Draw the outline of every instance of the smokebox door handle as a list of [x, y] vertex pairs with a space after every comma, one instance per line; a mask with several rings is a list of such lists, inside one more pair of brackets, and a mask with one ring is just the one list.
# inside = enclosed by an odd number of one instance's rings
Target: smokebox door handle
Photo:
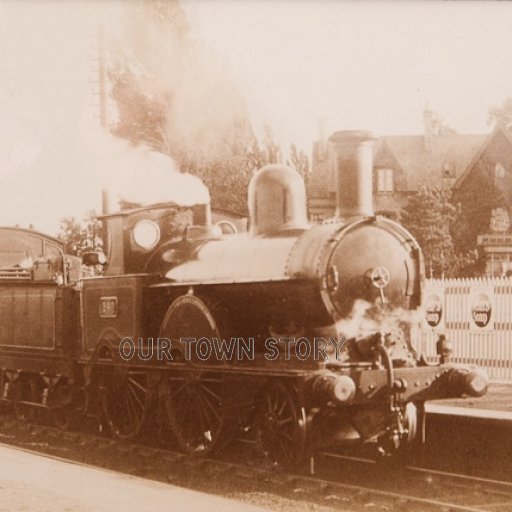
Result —
[[326, 278], [326, 285], [328, 290], [332, 292], [337, 290], [339, 283], [339, 273], [337, 267], [334, 265], [332, 265], [328, 267]]

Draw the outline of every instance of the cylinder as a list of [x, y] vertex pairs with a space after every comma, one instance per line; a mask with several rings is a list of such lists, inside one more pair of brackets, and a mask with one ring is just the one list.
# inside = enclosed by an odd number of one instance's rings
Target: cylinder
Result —
[[310, 390], [314, 402], [318, 404], [323, 404], [331, 402], [337, 405], [346, 405], [351, 403], [355, 397], [357, 391], [357, 387], [354, 381], [350, 376], [342, 375], [337, 375], [328, 371], [315, 375], [308, 380]]
[[373, 145], [376, 138], [368, 131], [341, 131], [334, 134], [328, 139], [334, 149], [335, 157], [337, 188], [337, 207], [336, 216], [346, 218], [356, 216], [373, 216]]

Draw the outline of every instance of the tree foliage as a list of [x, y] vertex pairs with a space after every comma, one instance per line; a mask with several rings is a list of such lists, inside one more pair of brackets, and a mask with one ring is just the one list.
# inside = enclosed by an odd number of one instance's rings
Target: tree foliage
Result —
[[502, 126], [510, 132], [512, 132], [512, 97], [509, 97], [499, 106], [491, 108], [489, 112], [489, 123], [495, 123]]
[[494, 163], [487, 158], [483, 157], [464, 182], [463, 187], [453, 192], [452, 203], [459, 205], [460, 213], [457, 223], [453, 226], [452, 231], [455, 244], [461, 252], [466, 252], [476, 248], [477, 236], [488, 232], [492, 211], [499, 207], [509, 210], [511, 206], [508, 201], [500, 179], [496, 177]]
[[303, 150], [299, 150], [296, 145], [292, 142], [290, 149], [290, 160], [286, 163], [290, 166], [295, 168], [303, 178], [306, 186], [308, 185], [310, 168], [309, 159]]
[[[146, 0], [127, 4], [124, 32], [116, 44], [112, 44], [108, 75], [112, 86], [111, 95], [117, 107], [118, 119], [111, 127], [112, 133], [135, 144], [144, 144], [171, 157], [180, 171], [191, 173], [201, 178], [209, 189], [213, 206], [245, 214], [247, 206], [247, 186], [252, 173], [266, 164], [283, 161], [282, 152], [269, 126], [265, 127], [261, 141], [256, 137], [244, 99], [225, 68], [211, 52], [192, 36], [186, 16], [179, 1]], [[292, 145], [290, 162], [306, 177], [310, 164], [305, 154]]]
[[429, 277], [454, 277], [472, 274], [476, 256], [475, 251], [461, 251], [455, 245], [452, 234], [453, 229], [460, 222], [461, 210], [451, 202], [450, 193], [436, 188], [423, 187], [418, 193], [411, 197], [408, 203], [402, 210], [402, 219], [403, 223], [415, 237], [423, 250], [427, 275]]
[[85, 252], [103, 249], [103, 228], [101, 223], [98, 219], [94, 210], [90, 210], [82, 221], [77, 221], [74, 217], [70, 217], [62, 219], [60, 229], [59, 239], [64, 245], [64, 252], [71, 255], [82, 256]]

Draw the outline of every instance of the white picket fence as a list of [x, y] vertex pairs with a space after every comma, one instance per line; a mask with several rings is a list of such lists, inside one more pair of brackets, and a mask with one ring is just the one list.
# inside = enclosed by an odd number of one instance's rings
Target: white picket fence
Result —
[[512, 381], [512, 278], [472, 278], [465, 279], [428, 280], [425, 289], [425, 299], [421, 327], [413, 332], [416, 344], [430, 360], [436, 358], [436, 342], [440, 334], [444, 334], [452, 343], [454, 350], [454, 362], [475, 364], [486, 369], [491, 379], [497, 381]]

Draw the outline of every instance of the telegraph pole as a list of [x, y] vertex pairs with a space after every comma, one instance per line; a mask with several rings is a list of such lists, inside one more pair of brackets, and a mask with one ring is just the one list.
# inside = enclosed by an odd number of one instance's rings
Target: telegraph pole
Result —
[[106, 63], [105, 40], [104, 26], [100, 24], [97, 29], [95, 41], [92, 45], [92, 50], [89, 59], [91, 63], [91, 76], [88, 80], [92, 87], [92, 95], [94, 99], [91, 105], [94, 109], [94, 118], [99, 118], [100, 126], [108, 130], [109, 125], [108, 112], [107, 84]]
[[105, 60], [104, 37], [104, 29], [101, 23], [98, 28], [98, 69], [99, 91], [99, 111], [100, 123], [103, 128], [108, 128], [107, 109], [106, 86], [106, 71]]

